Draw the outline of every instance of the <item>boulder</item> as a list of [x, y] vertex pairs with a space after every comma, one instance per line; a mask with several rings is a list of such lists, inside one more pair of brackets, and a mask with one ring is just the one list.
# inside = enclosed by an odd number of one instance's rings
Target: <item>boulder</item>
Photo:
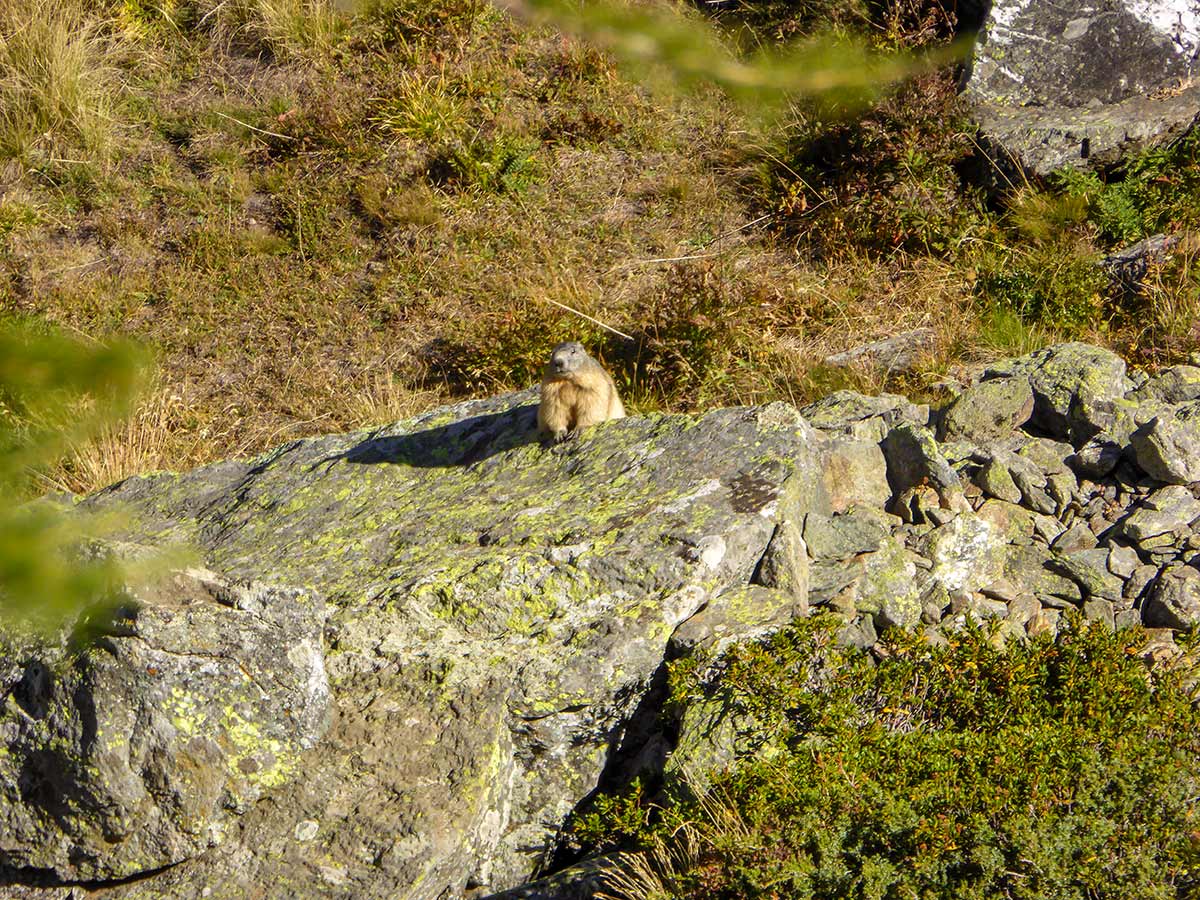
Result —
[[1161, 572], [1151, 587], [1143, 606], [1143, 621], [1147, 626], [1169, 628], [1179, 630], [1189, 630], [1200, 623], [1200, 572], [1189, 566], [1171, 566]]
[[979, 382], [966, 390], [949, 406], [941, 420], [939, 435], [942, 441], [963, 438], [981, 444], [1004, 438], [1025, 424], [1033, 413], [1034, 397], [1028, 379], [1005, 378]]
[[[792, 614], [805, 587], [799, 576], [785, 589], [733, 591], [750, 583], [781, 524], [828, 510], [819, 469], [818, 436], [786, 405], [720, 410], [701, 416], [646, 416], [599, 425], [561, 446], [544, 446], [536, 439], [534, 394], [524, 393], [443, 408], [383, 429], [295, 441], [249, 462], [130, 479], [81, 503], [92, 512], [123, 509], [127, 523], [118, 538], [149, 545], [187, 539], [222, 578], [291, 586], [329, 604], [326, 663], [339, 723], [303, 760], [303, 777], [246, 813], [246, 824], [217, 849], [156, 875], [156, 890], [173, 897], [228, 896], [385, 896], [415, 900], [514, 887], [538, 869], [568, 814], [601, 780], [644, 749], [669, 642], [676, 628], [708, 606], [686, 634], [687, 642], [712, 645], [732, 636], [751, 636]], [[158, 833], [121, 809], [118, 821], [104, 804], [74, 808], [70, 827], [99, 844], [118, 829], [141, 847]], [[236, 741], [283, 739], [246, 715], [229, 725], [231, 769], [273, 784], [285, 777]], [[3, 829], [7, 859], [26, 865], [79, 865], [33, 825]], [[177, 708], [161, 703], [168, 724], [188, 740], [216, 734], [221, 721], [188, 703]], [[101, 858], [98, 848], [90, 872], [131, 874], [168, 860], [141, 852]], [[157, 719], [124, 722], [134, 746], [154, 746]], [[780, 541], [780, 570], [801, 576], [802, 543]], [[203, 783], [202, 797], [249, 805], [257, 795]], [[187, 820], [201, 832], [190, 844], [170, 849], [173, 862], [211, 843], [200, 819]], [[232, 652], [225, 690], [240, 689], [246, 654]], [[67, 747], [60, 766], [81, 769], [90, 759]], [[277, 701], [275, 716], [301, 715], [304, 704]], [[301, 770], [280, 750], [288, 777]], [[279, 654], [294, 649], [274, 631]], [[256, 678], [272, 693], [278, 687], [265, 675]]]
[[1172, 406], [1151, 420], [1132, 435], [1131, 442], [1137, 465], [1151, 477], [1163, 482], [1181, 484], [1200, 481], [1200, 400]]
[[1045, 348], [1027, 356], [998, 362], [985, 370], [984, 379], [1011, 378], [1027, 380], [1034, 396], [1034, 408], [1029, 424], [1059, 440], [1071, 442], [1074, 447], [1081, 447], [1107, 427], [1116, 416], [1112, 405], [1123, 402], [1133, 385], [1126, 375], [1126, 364], [1122, 359], [1108, 350], [1081, 343], [1068, 343]]
[[1132, 150], [1161, 143], [1191, 127], [1200, 112], [1200, 85], [1192, 83], [1193, 67], [1200, 41], [1200, 9], [1186, 0], [1104, 0], [1084, 6], [1041, 0], [994, 0], [979, 35], [965, 91], [992, 155], [1007, 168], [1010, 160], [1020, 169], [1042, 176], [1062, 167], [1084, 168], [1110, 165]]
[[5, 646], [0, 656], [21, 663], [9, 668], [0, 692], [6, 699], [0, 710], [0, 863], [49, 870], [64, 880], [91, 880], [120, 878], [178, 863], [220, 842], [232, 819], [269, 792], [302, 776], [306, 756], [329, 727], [333, 708], [322, 649], [325, 605], [318, 595], [304, 589], [229, 583], [209, 572], [186, 571], [128, 592], [119, 616], [99, 642], [79, 651], [68, 641]]

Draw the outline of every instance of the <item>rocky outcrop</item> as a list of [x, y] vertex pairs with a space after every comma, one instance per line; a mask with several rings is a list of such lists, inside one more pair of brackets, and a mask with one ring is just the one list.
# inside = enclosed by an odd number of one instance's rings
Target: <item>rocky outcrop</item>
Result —
[[[1200, 623], [1200, 505], [1186, 430], [1197, 398], [1190, 366], [1147, 377], [1100, 348], [1071, 343], [992, 365], [941, 409], [842, 391], [798, 411], [783, 404], [689, 416], [647, 416], [606, 423], [561, 446], [537, 443], [532, 393], [461, 404], [375, 431], [294, 442], [254, 461], [132, 479], [83, 502], [90, 509], [124, 508], [130, 545], [192, 544], [216, 574], [182, 575], [154, 602], [144, 597], [129, 631], [80, 656], [61, 649], [37, 657], [62, 688], [40, 707], [28, 655], [7, 674], [1, 759], [39, 759], [45, 785], [69, 785], [70, 812], [31, 792], [9, 791], [0, 814], [23, 827], [0, 838], [9, 865], [52, 869], [64, 878], [106, 878], [185, 860], [148, 878], [105, 888], [111, 897], [257, 897], [263, 890], [298, 897], [584, 896], [599, 876], [594, 866], [524, 884], [551, 861], [559, 827], [589, 793], [641, 772], [702, 785], [705, 775], [754, 750], [738, 745], [747, 729], [701, 699], [665, 732], [660, 720], [666, 660], [691, 653], [718, 672], [723, 650], [815, 612], [837, 615], [841, 643], [871, 649], [888, 628], [910, 628], [937, 642], [973, 621], [989, 624], [999, 642], [1049, 636], [1073, 616], [1116, 629], [1144, 624], [1155, 630], [1146, 657], [1154, 664], [1179, 651], [1171, 635]], [[219, 643], [218, 660], [204, 658], [208, 632], [233, 635], [270, 618], [269, 607], [323, 627], [322, 642], [281, 631], [271, 651]], [[327, 733], [320, 703], [302, 704], [294, 693], [322, 647], [335, 716]], [[112, 721], [123, 742], [98, 741], [72, 710], [123, 707], [140, 711]], [[212, 624], [167, 640], [153, 623], [180, 608]], [[250, 727], [281, 742], [273, 758], [236, 743]], [[194, 756], [209, 766], [194, 785], [181, 774]], [[250, 656], [267, 668], [240, 673], [224, 663]], [[269, 695], [254, 701], [238, 693], [258, 680]], [[123, 665], [108, 682], [94, 677], [111, 659]], [[171, 704], [175, 685], [200, 701]], [[53, 896], [22, 885], [21, 898]]]
[[1200, 8], [1191, 0], [1105, 0], [1085, 7], [1042, 0], [994, 0], [983, 23], [966, 87], [984, 138], [1002, 160], [1014, 159], [1022, 169], [1042, 176], [1065, 165], [1078, 168], [1111, 164], [1129, 151], [1161, 142], [1190, 128], [1200, 113], [1200, 85], [1193, 84], [1200, 44]]
[[[249, 896], [439, 898], [516, 886], [544, 863], [565, 817], [601, 780], [655, 743], [648, 737], [668, 643], [677, 627], [705, 609], [690, 629], [699, 643], [735, 640], [790, 621], [807, 600], [807, 557], [798, 529], [808, 512], [829, 510], [819, 471], [818, 436], [790, 406], [721, 410], [699, 418], [652, 415], [594, 428], [578, 440], [547, 448], [536, 440], [534, 395], [521, 394], [443, 409], [388, 429], [295, 442], [252, 462], [132, 479], [84, 502], [90, 510], [120, 508], [129, 519], [125, 540], [148, 546], [181, 540], [198, 548], [211, 569], [230, 579], [249, 580], [320, 598], [331, 610], [324, 628], [325, 665], [336, 702], [336, 726], [298, 765], [304, 777], [233, 818], [221, 844], [202, 857], [154, 877], [154, 890], [166, 896]], [[221, 839], [212, 829], [166, 853], [97, 857], [86, 871], [63, 862], [58, 871], [67, 877], [129, 874], [177, 860]], [[169, 690], [145, 701], [162, 707], [164, 742], [174, 750], [218, 726], [205, 703], [173, 699]], [[32, 830], [10, 839], [8, 860], [21, 865], [57, 865], [61, 854], [41, 848]], [[239, 727], [259, 730], [298, 707], [276, 696]], [[159, 720], [123, 722], [139, 747]], [[172, 649], [200, 665], [202, 644]], [[141, 758], [119, 746], [113, 752], [131, 767]], [[280, 632], [278, 652], [293, 651], [294, 639]], [[83, 809], [81, 828], [101, 830]], [[145, 885], [113, 889], [135, 897]]]
[[299, 775], [302, 752], [314, 746], [329, 726], [332, 704], [322, 650], [324, 604], [308, 591], [228, 583], [210, 573], [189, 570], [129, 594], [92, 649], [74, 650], [72, 637], [58, 643], [15, 641], [2, 646], [0, 737], [0, 859], [5, 865], [46, 869], [69, 881], [119, 878], [180, 862], [218, 843], [232, 816]]

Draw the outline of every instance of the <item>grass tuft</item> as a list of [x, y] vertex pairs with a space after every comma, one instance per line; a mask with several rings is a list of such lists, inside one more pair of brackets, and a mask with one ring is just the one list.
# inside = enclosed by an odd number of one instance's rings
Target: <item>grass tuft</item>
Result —
[[76, 0], [47, 0], [36, 2], [13, 0], [0, 5], [0, 158], [15, 160], [26, 168], [68, 163], [76, 152], [88, 159], [109, 153], [115, 141], [114, 107], [117, 90], [113, 61], [113, 39], [102, 22], [90, 15], [84, 5]]

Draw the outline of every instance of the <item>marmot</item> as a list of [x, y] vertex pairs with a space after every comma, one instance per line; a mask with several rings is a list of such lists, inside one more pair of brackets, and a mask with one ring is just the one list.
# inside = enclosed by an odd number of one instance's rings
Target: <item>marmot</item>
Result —
[[539, 432], [560, 441], [588, 426], [604, 421], [623, 418], [625, 412], [612, 378], [599, 363], [588, 354], [582, 344], [575, 342], [563, 342], [554, 347], [543, 373], [538, 419]]

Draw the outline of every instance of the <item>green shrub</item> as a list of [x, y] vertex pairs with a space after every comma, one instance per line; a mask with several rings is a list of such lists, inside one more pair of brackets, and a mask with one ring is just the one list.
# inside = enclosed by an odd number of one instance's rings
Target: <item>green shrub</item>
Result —
[[1174, 144], [1153, 149], [1134, 158], [1104, 178], [1093, 172], [1084, 173], [1065, 169], [1054, 176], [1051, 184], [1067, 195], [1084, 199], [1088, 203], [1089, 216], [1103, 240], [1114, 246], [1123, 245], [1164, 230], [1200, 227], [1200, 135], [1193, 132]]
[[[910, 636], [896, 636], [881, 662], [861, 651], [835, 649], [827, 627], [810, 620], [762, 645], [737, 648], [728, 661], [719, 696], [746, 721], [758, 721], [763, 750], [717, 779], [710, 793], [637, 818], [630, 801], [608, 801], [583, 821], [582, 833], [593, 839], [635, 836], [644, 847], [657, 847], [658, 878], [676, 898], [1029, 898], [1184, 898], [1200, 890], [1200, 855], [1195, 798], [1200, 787], [1200, 713], [1192, 700], [1185, 667], [1160, 669], [1151, 676], [1137, 651], [1143, 635], [1075, 624], [1055, 641], [1047, 638], [1003, 647], [980, 629], [959, 633], [944, 647], [932, 647]], [[686, 866], [661, 865], [677, 835], [698, 832], [699, 841]], [[674, 694], [684, 699], [697, 688], [690, 676], [675, 681]]]

